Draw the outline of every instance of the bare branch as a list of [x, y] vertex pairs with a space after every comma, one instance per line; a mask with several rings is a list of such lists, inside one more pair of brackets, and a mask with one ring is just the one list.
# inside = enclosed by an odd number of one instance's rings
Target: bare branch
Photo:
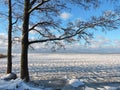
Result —
[[49, 0], [42, 0], [41, 2], [29, 10], [28, 13], [31, 13], [32, 12], [40, 6], [47, 2], [51, 1]]
[[[68, 38], [69, 38], [73, 37], [77, 35], [81, 35], [84, 34], [88, 36], [92, 34], [88, 34], [85, 32], [83, 31], [90, 28], [92, 29], [96, 27], [110, 28], [112, 29], [113, 27], [113, 29], [115, 28], [110, 25], [113, 24], [115, 22], [120, 21], [120, 18], [114, 19], [109, 20], [111, 19], [102, 18], [104, 19], [99, 18], [97, 19], [93, 22], [88, 22], [90, 23], [86, 22], [88, 23], [83, 23], [85, 24], [76, 30], [75, 29], [75, 33], [71, 34], [66, 34], [68, 35], [64, 34], [57, 38], [56, 37], [54, 38], [50, 38], [42, 40], [40, 40], [30, 41], [29, 44], [37, 43], [41, 42], [39, 43], [44, 42], [51, 41], [64, 40]], [[64, 30], [66, 30], [65, 28]]]
[[19, 19], [18, 17], [12, 24], [13, 25], [17, 23]]
[[50, 25], [48, 26], [53, 25], [55, 26], [56, 25], [50, 22], [44, 21], [45, 22], [40, 22], [32, 26], [29, 30], [30, 31], [34, 29], [36, 27], [40, 25], [42, 26], [43, 25], [47, 25], [45, 26]]
[[32, 0], [30, 3], [30, 7], [33, 7], [31, 6], [35, 4], [34, 3], [38, 0]]
[[36, 29], [32, 29], [37, 32], [44, 37], [49, 37], [49, 36], [44, 34], [38, 30]]
[[[59, 33], [61, 29], [62, 30], [59, 24], [56, 23], [55, 25], [55, 23], [51, 21], [52, 22], [43, 21], [45, 22], [41, 22], [34, 25], [29, 29], [29, 32], [33, 30], [38, 32], [40, 35], [41, 32], [40, 33], [41, 29], [44, 29], [42, 31], [47, 32], [49, 34], [47, 35], [49, 38], [51, 34], [52, 38], [53, 36], [49, 31], [47, 28], [47, 27], [51, 27], [52, 28], [57, 29], [57, 30]], [[45, 28], [46, 26], [46, 30]], [[38, 29], [38, 27], [39, 27], [39, 28]], [[44, 35], [43, 36], [44, 38]], [[47, 36], [45, 36], [45, 37], [46, 37]]]

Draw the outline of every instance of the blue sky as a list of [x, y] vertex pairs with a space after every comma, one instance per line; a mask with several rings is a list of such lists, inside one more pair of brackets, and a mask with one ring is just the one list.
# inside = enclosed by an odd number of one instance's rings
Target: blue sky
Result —
[[[94, 34], [94, 40], [93, 38], [90, 42], [92, 43], [89, 45], [85, 45], [77, 42], [73, 44], [70, 44], [66, 45], [66, 51], [75, 52], [80, 52], [78, 51], [82, 52], [85, 51], [85, 52], [89, 51], [87, 52], [95, 52], [93, 51], [98, 52], [120, 52], [119, 50], [120, 48], [120, 29], [111, 31], [103, 32], [101, 32], [98, 28], [98, 31], [95, 31]], [[63, 10], [64, 11], [60, 14], [59, 18], [60, 17], [63, 23], [64, 24], [70, 21], [73, 21], [79, 19], [83, 20], [87, 20], [91, 17], [89, 16], [97, 16], [102, 15], [102, 12], [106, 10], [113, 10], [114, 8], [114, 6], [109, 2], [104, 3], [106, 4], [101, 4], [100, 8], [96, 8], [95, 10], [95, 8], [88, 10], [84, 10], [83, 8], [79, 8], [76, 6], [70, 5], [70, 7], [72, 7], [71, 11]], [[0, 40], [1, 38], [0, 45], [0, 51], [2, 51], [6, 50], [7, 44], [6, 39], [7, 41], [7, 30], [6, 21], [8, 20], [3, 19], [5, 20], [0, 20]], [[37, 49], [43, 49], [41, 50], [46, 51], [47, 47], [43, 45], [45, 44], [43, 43], [43, 44], [39, 45], [41, 44], [34, 44], [33, 46]], [[19, 49], [20, 47], [20, 45], [13, 45], [13, 50]], [[61, 49], [60, 51], [66, 52]], [[0, 11], [2, 9], [4, 9], [0, 7]], [[119, 6], [119, 3], [118, 4]]]
[[[107, 2], [105, 3], [100, 5], [100, 7], [98, 8], [87, 10], [81, 9], [76, 6], [73, 7], [75, 8], [72, 8], [70, 12], [63, 12], [64, 15], [65, 13], [65, 18], [63, 15], [62, 18], [64, 19], [64, 23], [66, 21], [67, 22], [68, 21], [72, 21], [73, 19], [73, 21], [77, 19], [87, 20], [90, 19], [91, 16], [97, 16], [102, 15], [102, 12], [107, 11], [111, 10], [110, 11], [114, 10], [114, 8], [115, 8], [113, 4], [109, 2]], [[117, 30], [115, 30], [107, 32], [102, 32], [98, 30], [98, 31], [93, 33], [95, 33], [95, 36], [104, 36], [112, 40], [116, 39], [120, 39], [120, 35], [119, 37], [120, 33], [119, 29]], [[119, 5], [119, 1], [117, 4]], [[71, 5], [70, 7], [72, 7]]]
[[[98, 51], [103, 52], [119, 52], [120, 46], [119, 47], [120, 43], [120, 29], [110, 31], [102, 32], [100, 31], [102, 30], [97, 29], [97, 31], [94, 31], [94, 38], [95, 39], [91, 40], [91, 44], [84, 47], [82, 47], [79, 45], [77, 49], [80, 48], [78, 49], [83, 48], [89, 50], [87, 51], [91, 50], [89, 51], [93, 52], [95, 51], [100, 52]], [[63, 16], [64, 22], [67, 21], [78, 19], [87, 20], [92, 16], [97, 16], [102, 15], [102, 12], [106, 11], [110, 11], [114, 10], [115, 6], [114, 8], [113, 3], [107, 2], [103, 4], [101, 4], [100, 8], [92, 9], [84, 11], [86, 10], [82, 9], [79, 9], [77, 6], [71, 9], [73, 10], [70, 12], [64, 12], [65, 16], [65, 19]], [[119, 6], [119, 1], [116, 5], [118, 4]], [[73, 47], [74, 49], [74, 44]]]

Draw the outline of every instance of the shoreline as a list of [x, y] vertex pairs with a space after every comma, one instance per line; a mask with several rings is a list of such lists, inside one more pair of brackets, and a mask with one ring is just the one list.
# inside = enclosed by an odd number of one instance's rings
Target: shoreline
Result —
[[8, 55], [2, 54], [0, 54], [0, 58], [6, 58], [7, 56]]

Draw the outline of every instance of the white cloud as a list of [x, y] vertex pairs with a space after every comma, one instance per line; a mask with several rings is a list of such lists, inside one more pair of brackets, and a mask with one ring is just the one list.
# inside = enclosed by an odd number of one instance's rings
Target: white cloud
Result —
[[1, 50], [4, 51], [7, 47], [7, 35], [3, 33], [0, 33], [0, 52]]
[[101, 36], [99, 36], [94, 39], [90, 40], [90, 43], [89, 48], [95, 49], [102, 48], [107, 48], [113, 45], [112, 43], [114, 42], [112, 41], [108, 38]]
[[[112, 40], [106, 37], [102, 36], [99, 36], [95, 38], [91, 40], [90, 39], [91, 44], [86, 46], [87, 45], [82, 44], [84, 43], [75, 42], [71, 44], [69, 42], [68, 44], [64, 43], [62, 44], [64, 44], [66, 49], [65, 50], [61, 49], [56, 52], [67, 52], [72, 53], [70, 52], [76, 53], [80, 52], [89, 53], [117, 53], [119, 52], [120, 54], [119, 48], [120, 50], [120, 40]], [[45, 43], [42, 43], [38, 44], [33, 44], [33, 46], [37, 51], [38, 49], [38, 52], [42, 51], [40, 52], [44, 51], [46, 52], [51, 51], [49, 46], [45, 46]]]
[[7, 39], [7, 35], [4, 34], [6, 33], [0, 33], [0, 39], [5, 39], [3, 40]]
[[[64, 52], [90, 52], [88, 53], [93, 52], [120, 52], [119, 50], [120, 48], [120, 40], [118, 39], [116, 39], [112, 40], [106, 37], [102, 36], [99, 36], [95, 37], [96, 38], [90, 40], [91, 44], [86, 46], [87, 45], [83, 45], [83, 43], [75, 42], [71, 44], [67, 44], [63, 42], [62, 42], [65, 46], [66, 47], [66, 51], [65, 51], [62, 49], [59, 51]], [[47, 52], [51, 51], [50, 47], [45, 45], [45, 43], [35, 43], [37, 44], [33, 44], [32, 47], [34, 47], [35, 51], [33, 52]], [[7, 35], [3, 33], [0, 33], [0, 52], [7, 49]], [[18, 50], [21, 51], [20, 48], [20, 44], [13, 44], [13, 50], [16, 51]], [[34, 37], [33, 36], [32, 40], [36, 39]]]
[[72, 15], [70, 13], [64, 12], [60, 14], [60, 17], [65, 20], [69, 19]]
[[114, 40], [114, 48], [120, 48], [120, 40], [119, 39], [115, 39], [117, 40]]

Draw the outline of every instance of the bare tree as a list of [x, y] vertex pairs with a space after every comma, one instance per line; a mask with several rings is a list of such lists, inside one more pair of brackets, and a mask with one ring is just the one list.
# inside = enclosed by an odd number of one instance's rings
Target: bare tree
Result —
[[11, 73], [12, 71], [12, 11], [11, 0], [8, 0], [8, 4], [9, 10], [8, 15], [9, 13], [8, 18], [8, 23], [9, 21], [8, 29], [8, 52], [7, 53], [8, 55], [7, 59], [8, 57], [7, 61], [8, 59], [7, 64], [7, 74]]
[[[7, 74], [12, 73], [12, 33], [13, 33], [13, 25], [16, 24], [19, 18], [18, 17], [15, 17], [15, 13], [13, 14], [12, 5], [14, 5], [15, 4], [15, 2], [14, 3], [12, 3], [12, 0], [8, 0], [8, 1], [6, 1], [7, 4], [8, 5], [8, 49], [7, 49]], [[15, 21], [13, 22], [13, 20], [12, 19], [14, 18]], [[14, 17], [13, 16], [14, 15]], [[13, 14], [13, 15], [12, 14]]]
[[12, 72], [12, 7], [11, 0], [5, 1], [7, 0], [4, 0], [4, 3], [2, 4], [5, 4], [1, 6], [5, 6], [4, 5], [6, 6], [7, 4], [8, 8], [8, 11], [4, 11], [0, 13], [2, 17], [7, 18], [8, 18], [8, 43], [7, 56], [7, 68], [6, 73], [8, 74]]
[[[92, 37], [92, 34], [87, 30], [92, 29], [98, 29], [95, 27], [100, 27], [104, 30], [109, 29], [116, 29], [119, 25], [120, 17], [115, 17], [118, 16], [114, 13], [110, 12], [106, 12], [102, 15], [104, 16], [96, 17], [92, 17], [91, 20], [85, 21], [77, 21], [77, 23], [70, 22], [67, 27], [62, 27], [61, 24], [60, 19], [59, 21], [58, 17], [60, 13], [63, 9], [67, 9], [67, 4], [65, 4], [69, 1], [55, 0], [24, 0], [24, 12], [23, 16], [22, 35], [22, 42], [21, 63], [21, 73], [20, 77], [26, 81], [29, 81], [28, 61], [28, 49], [29, 45], [36, 43], [49, 42], [62, 46], [60, 42], [59, 41], [63, 40], [69, 42], [71, 42], [77, 39], [77, 38], [80, 39], [82, 38], [86, 40], [91, 37]], [[70, 3], [73, 4], [77, 4], [80, 6], [84, 7], [85, 9], [90, 7], [91, 6], [97, 7], [99, 4], [99, 0], [70, 0]], [[35, 37], [35, 39], [30, 41], [29, 36], [30, 38], [29, 33], [32, 31], [36, 32], [36, 36], [38, 36], [38, 38]], [[53, 29], [54, 31], [54, 32], [52, 31]], [[34, 18], [36, 19], [33, 19]]]
[[[19, 19], [16, 15], [17, 12], [13, 12], [13, 10], [12, 10], [14, 5], [16, 2], [13, 3], [12, 0], [4, 0], [4, 1], [1, 6], [3, 7], [4, 5], [5, 7], [8, 6], [8, 10], [7, 8], [8, 11], [4, 10], [5, 11], [0, 12], [0, 14], [2, 17], [3, 18], [7, 19], [6, 18], [8, 19], [8, 25], [7, 23], [8, 27], [8, 31], [7, 29], [8, 33], [8, 45], [7, 49], [8, 47], [7, 52], [7, 68], [6, 72], [7, 74], [12, 73], [12, 40], [13, 26], [14, 25], [17, 23], [18, 19]], [[11, 20], [13, 19], [16, 21]], [[20, 18], [20, 15], [19, 16]]]

